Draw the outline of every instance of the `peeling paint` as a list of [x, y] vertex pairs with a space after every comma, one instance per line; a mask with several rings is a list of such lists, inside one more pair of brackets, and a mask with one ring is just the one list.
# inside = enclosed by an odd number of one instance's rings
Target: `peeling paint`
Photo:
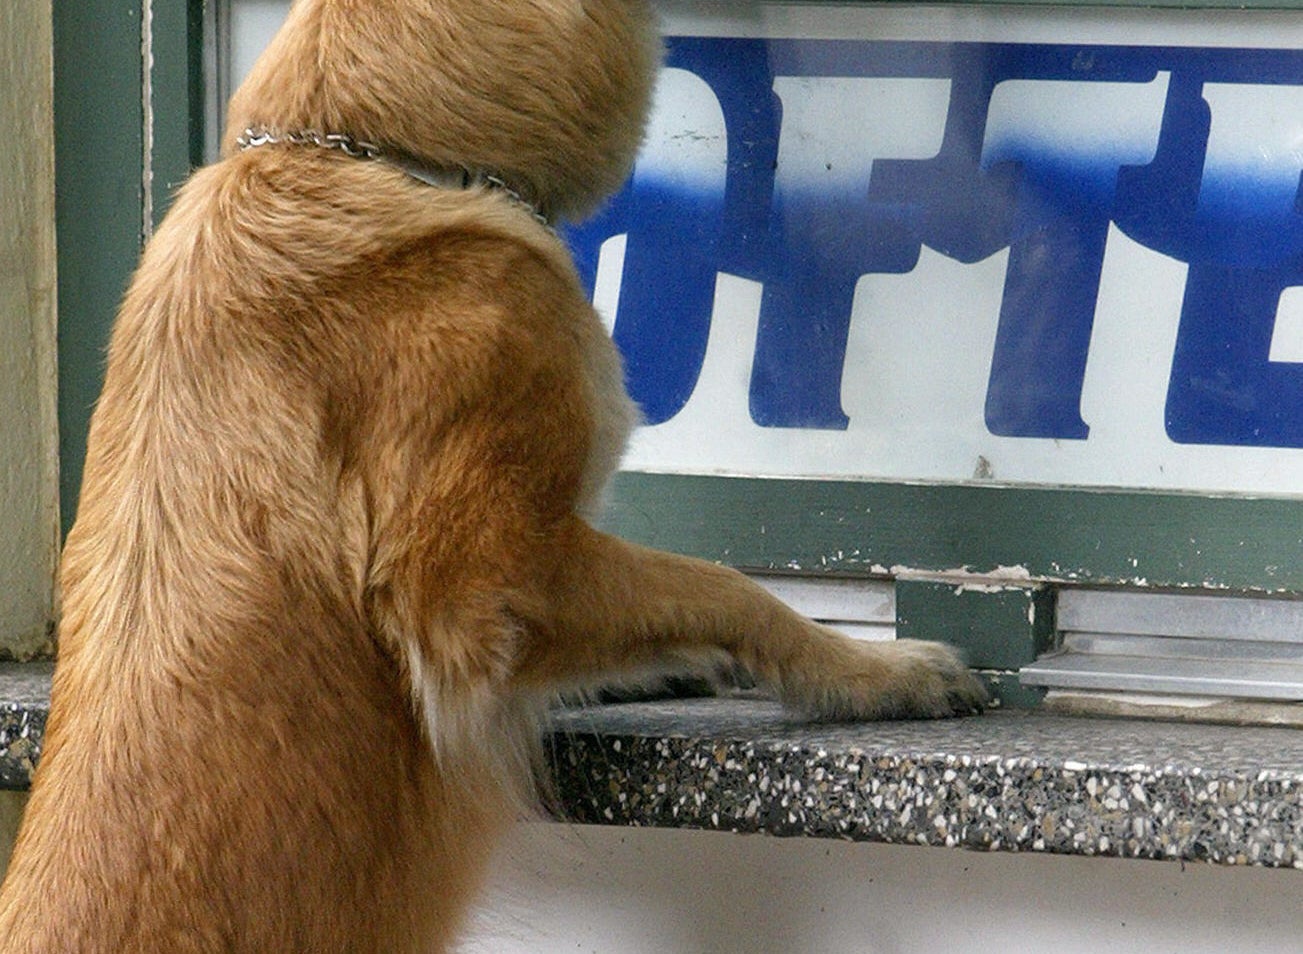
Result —
[[996, 594], [1014, 591], [1025, 591], [1028, 587], [999, 583], [982, 583], [967, 582], [958, 584], [953, 587], [954, 596], [961, 596], [968, 593]]
[[912, 580], [955, 581], [956, 585], [974, 587], [991, 586], [997, 588], [988, 592], [1022, 588], [1018, 584], [1029, 584], [1047, 581], [1044, 577], [1035, 577], [1027, 567], [999, 565], [992, 569], [978, 571], [969, 566], [936, 569], [932, 568], [916, 568], [897, 564], [890, 568], [889, 574], [897, 579]]
[[[1035, 573], [1025, 566], [999, 565], [990, 569], [975, 569], [971, 566], [953, 567], [935, 567], [895, 564], [888, 566], [878, 562], [863, 562], [858, 551], [837, 551], [805, 560], [792, 559], [788, 561], [746, 565], [751, 568], [823, 574], [830, 572], [850, 573], [859, 576], [906, 581], [950, 582], [955, 586], [957, 596], [965, 592], [997, 593], [1025, 589], [1040, 585], [1057, 586], [1075, 586], [1082, 585], [1124, 588], [1219, 592], [1266, 596], [1299, 595], [1297, 588], [1287, 585], [1263, 586], [1236, 585], [1217, 579], [1155, 581], [1147, 575], [1111, 575], [1080, 569], [1066, 569], [1057, 563], [1051, 564], [1047, 572]], [[721, 551], [718, 558], [727, 563], [734, 552], [731, 548]], [[1273, 578], [1283, 571], [1280, 567], [1271, 566], [1267, 574]]]

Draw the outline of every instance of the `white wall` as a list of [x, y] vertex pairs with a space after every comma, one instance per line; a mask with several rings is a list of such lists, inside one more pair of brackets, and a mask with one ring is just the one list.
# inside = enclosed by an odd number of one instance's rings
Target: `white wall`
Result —
[[0, 4], [0, 653], [27, 656], [44, 647], [53, 604], [53, 586], [58, 544], [57, 503], [57, 427], [55, 341], [55, 279], [51, 0], [3, 0]]
[[465, 954], [846, 954], [916, 954], [983, 952], [1198, 954], [1248, 954], [1303, 949], [1303, 872], [1221, 868], [1173, 863], [979, 853], [958, 850], [666, 830], [576, 827], [533, 823], [516, 829]]

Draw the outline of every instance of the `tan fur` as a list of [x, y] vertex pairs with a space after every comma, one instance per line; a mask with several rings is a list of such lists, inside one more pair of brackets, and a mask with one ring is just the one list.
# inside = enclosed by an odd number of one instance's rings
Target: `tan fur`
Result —
[[[981, 688], [944, 648], [921, 644], [861, 645], [798, 617], [732, 570], [637, 548], [594, 531], [578, 515], [593, 505], [633, 420], [614, 348], [584, 296], [560, 241], [498, 192], [431, 189], [387, 165], [308, 146], [276, 145], [236, 153], [192, 177], [147, 250], [114, 329], [105, 388], [93, 420], [78, 521], [65, 548], [60, 650], [45, 751], [0, 903], [0, 950], [7, 952], [443, 952], [454, 937], [495, 838], [527, 792], [534, 712], [552, 692], [639, 667], [726, 650], [796, 709], [820, 718], [947, 714], [980, 705]], [[552, 214], [587, 210], [625, 176], [639, 137], [657, 50], [641, 0], [303, 0], [231, 106], [230, 125], [347, 132], [428, 161], [459, 162], [500, 173]]]

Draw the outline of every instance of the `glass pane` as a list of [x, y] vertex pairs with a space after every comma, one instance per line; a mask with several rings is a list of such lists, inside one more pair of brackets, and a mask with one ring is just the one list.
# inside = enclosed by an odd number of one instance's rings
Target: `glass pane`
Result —
[[241, 82], [284, 19], [290, 6], [289, 0], [228, 0], [229, 48], [229, 58], [227, 68], [227, 89], [232, 90]]
[[[638, 471], [1303, 495], [1303, 220], [1297, 200], [1303, 151], [1303, 58], [1297, 14], [1266, 12], [683, 0], [662, 3], [668, 54], [647, 143], [631, 183], [599, 217], [568, 234], [581, 271], [626, 358], [630, 390], [647, 414], [625, 465]], [[229, 68], [234, 79], [250, 64], [287, 4], [260, 0], [231, 0]]]

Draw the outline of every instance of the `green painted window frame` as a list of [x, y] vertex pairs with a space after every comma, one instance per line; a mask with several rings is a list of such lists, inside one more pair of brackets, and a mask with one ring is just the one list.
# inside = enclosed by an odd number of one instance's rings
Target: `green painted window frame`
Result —
[[[59, 317], [57, 343], [59, 358], [60, 504], [65, 534], [75, 515], [90, 415], [102, 383], [105, 348], [113, 318], [146, 236], [166, 208], [171, 192], [202, 158], [203, 116], [202, 31], [204, 0], [146, 0], [132, 5], [115, 0], [84, 0], [53, 4], [55, 131]], [[153, 64], [147, 74], [144, 67], [146, 32]]]
[[[900, 631], [907, 635], [938, 634], [967, 647], [974, 666], [990, 669], [1009, 699], [1022, 700], [1011, 674], [1046, 646], [1054, 628], [1045, 619], [1046, 593], [1061, 585], [1148, 587], [1303, 597], [1303, 499], [969, 484], [931, 484], [682, 476], [625, 473], [616, 477], [604, 526], [630, 539], [751, 569], [897, 579]], [[66, 530], [75, 512], [87, 423], [102, 379], [103, 350], [115, 309], [152, 222], [165, 210], [170, 192], [204, 156], [204, 0], [145, 0], [143, 8], [107, 0], [55, 5], [55, 85], [59, 255], [61, 491]], [[1299, 9], [1301, 0], [1162, 0], [1143, 4], [1061, 0], [1065, 5]], [[1026, 593], [1025, 601], [972, 590], [962, 602], [946, 598], [947, 584], [976, 575], [1005, 581]], [[153, 56], [148, 74], [140, 51], [146, 21]]]

